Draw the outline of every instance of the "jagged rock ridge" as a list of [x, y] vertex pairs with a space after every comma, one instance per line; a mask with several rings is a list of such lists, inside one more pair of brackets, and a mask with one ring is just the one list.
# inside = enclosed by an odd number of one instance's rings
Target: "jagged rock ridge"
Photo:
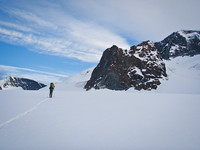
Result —
[[162, 78], [167, 76], [164, 62], [162, 60], [161, 56], [157, 52], [157, 50], [153, 42], [147, 41], [136, 46], [132, 46], [130, 50], [124, 50], [116, 46], [112, 46], [112, 47], [105, 50], [101, 59], [99, 63], [93, 72], [90, 79], [84, 87], [88, 90], [92, 88], [99, 89], [106, 88], [114, 90], [126, 90], [131, 87], [135, 87], [135, 89], [140, 90], [142, 89], [147, 90], [155, 89], [161, 84], [159, 80]]
[[193, 56], [197, 54], [200, 54], [200, 31], [184, 30], [180, 30], [182, 31], [175, 32], [170, 35], [160, 42], [156, 42], [155, 45], [159, 52], [162, 56], [163, 59], [168, 59], [171, 57], [173, 58], [179, 56]]
[[12, 87], [20, 87], [24, 90], [38, 90], [46, 86], [46, 85], [43, 84], [35, 81], [33, 80], [28, 79], [24, 78], [10, 77], [9, 76], [3, 85], [3, 88], [7, 88], [11, 86]]

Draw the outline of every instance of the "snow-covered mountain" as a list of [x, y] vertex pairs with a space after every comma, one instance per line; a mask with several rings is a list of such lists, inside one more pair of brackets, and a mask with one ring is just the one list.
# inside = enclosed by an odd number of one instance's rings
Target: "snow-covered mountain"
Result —
[[136, 46], [132, 46], [130, 50], [124, 50], [116, 46], [112, 46], [112, 47], [105, 50], [101, 59], [97, 66], [94, 70], [90, 79], [87, 83], [85, 87], [88, 90], [92, 88], [99, 89], [106, 88], [114, 90], [126, 90], [133, 87], [138, 90], [144, 89], [145, 90], [157, 89], [158, 85], [160, 85], [160, 79], [161, 79], [167, 76], [166, 72], [165, 65], [161, 57], [158, 53], [156, 48], [153, 42], [149, 41], [146, 41]]
[[12, 77], [11, 76], [5, 79], [0, 82], [2, 90], [3, 89], [7, 89], [18, 88], [22, 88], [24, 90], [38, 90], [46, 86], [46, 85], [43, 84], [35, 81], [33, 80], [28, 79], [24, 78]]
[[[159, 79], [161, 83], [156, 90], [151, 91], [153, 92], [160, 93], [165, 93], [194, 94], [200, 94], [200, 83], [199, 85], [200, 77], [200, 55], [196, 55], [192, 57], [188, 56], [183, 57], [181, 56], [174, 58], [169, 59], [171, 60], [162, 60], [165, 64], [166, 69], [167, 77], [160, 79]], [[61, 83], [57, 83], [56, 86], [56, 90], [61, 91], [84, 91], [84, 89], [83, 89], [86, 84], [90, 79], [92, 75], [91, 75], [94, 69], [95, 68], [91, 68], [84, 71], [79, 74], [63, 79]], [[134, 93], [137, 92], [134, 87], [128, 89], [128, 91], [130, 91]]]
[[164, 59], [174, 58], [178, 56], [193, 56], [197, 54], [200, 54], [200, 31], [185, 30], [181, 30], [173, 33], [160, 42], [155, 43], [155, 45], [158, 50]]
[[167, 76], [168, 73], [165, 68], [166, 66], [162, 59], [175, 58], [181, 56], [194, 56], [200, 53], [200, 31], [184, 30], [173, 33], [162, 41], [155, 43], [149, 41], [143, 42], [136, 46], [132, 46], [130, 50], [124, 50], [115, 46], [112, 47], [105, 50], [101, 59], [97, 66], [94, 70], [90, 79], [84, 87], [88, 90], [92, 88], [99, 89], [106, 88], [114, 90], [126, 90], [132, 87], [138, 90], [144, 89], [145, 90], [157, 89], [157, 87], [161, 84], [160, 80]]

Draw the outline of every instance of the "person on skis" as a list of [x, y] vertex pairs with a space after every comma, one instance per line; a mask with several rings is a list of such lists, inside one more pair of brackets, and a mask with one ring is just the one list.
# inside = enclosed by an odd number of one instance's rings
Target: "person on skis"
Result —
[[49, 97], [52, 98], [53, 91], [55, 87], [54, 83], [50, 83], [49, 91], [50, 89]]

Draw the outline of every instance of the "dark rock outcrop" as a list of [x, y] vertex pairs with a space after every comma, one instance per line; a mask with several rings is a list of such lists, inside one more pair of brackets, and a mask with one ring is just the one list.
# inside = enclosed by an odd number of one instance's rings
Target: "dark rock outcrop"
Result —
[[157, 52], [157, 50], [153, 42], [147, 41], [136, 46], [132, 46], [130, 50], [124, 50], [116, 46], [112, 46], [112, 47], [105, 50], [101, 59], [99, 63], [93, 72], [90, 79], [84, 87], [88, 90], [92, 88], [98, 89], [107, 88], [113, 90], [126, 90], [131, 87], [135, 87], [135, 89], [140, 90], [142, 89], [147, 90], [155, 89], [161, 84], [159, 80], [160, 79], [167, 76], [164, 62], [162, 60], [161, 56]]
[[10, 77], [8, 77], [6, 81], [3, 85], [3, 88], [7, 88], [11, 86], [14, 87], [20, 87], [24, 90], [38, 90], [46, 86], [46, 85], [43, 84], [35, 81], [33, 80], [28, 79], [24, 78]]
[[167, 59], [172, 58], [179, 56], [193, 56], [199, 54], [200, 54], [200, 31], [184, 30], [176, 32], [173, 33], [162, 41], [160, 42], [156, 42], [155, 45], [161, 55], [163, 59]]

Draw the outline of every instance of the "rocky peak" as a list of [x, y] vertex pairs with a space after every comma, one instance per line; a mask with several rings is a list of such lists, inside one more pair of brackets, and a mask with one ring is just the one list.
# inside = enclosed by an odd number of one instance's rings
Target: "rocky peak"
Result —
[[129, 53], [132, 55], [133, 55], [138, 58], [144, 61], [155, 61], [157, 59], [161, 59], [161, 57], [157, 52], [157, 50], [153, 42], [149, 41], [144, 41], [146, 42], [143, 42], [140, 44], [136, 46], [132, 46]]
[[8, 77], [5, 81], [5, 82], [2, 87], [5, 88], [7, 88], [11, 86], [12, 87], [20, 87], [24, 90], [39, 90], [39, 89], [44, 87], [47, 86], [43, 84], [29, 79], [23, 78], [11, 77], [12, 76]]
[[179, 56], [192, 56], [198, 54], [200, 54], [200, 31], [184, 30], [180, 30], [182, 31], [175, 32], [170, 35], [162, 41], [160, 42], [155, 43], [155, 45], [159, 52], [165, 60], [166, 59], [173, 58]]
[[147, 90], [156, 89], [160, 83], [159, 79], [163, 78], [163, 77], [167, 76], [165, 66], [160, 55], [158, 53], [154, 43], [149, 41], [146, 41], [136, 46], [132, 46], [129, 50], [124, 50], [116, 46], [112, 46], [112, 47], [105, 50], [101, 59], [97, 66], [94, 70], [90, 79], [84, 87], [88, 90], [92, 88], [98, 89], [105, 88], [115, 90], [126, 90], [131, 87], [135, 87], [135, 89], [139, 90], [143, 89]]

